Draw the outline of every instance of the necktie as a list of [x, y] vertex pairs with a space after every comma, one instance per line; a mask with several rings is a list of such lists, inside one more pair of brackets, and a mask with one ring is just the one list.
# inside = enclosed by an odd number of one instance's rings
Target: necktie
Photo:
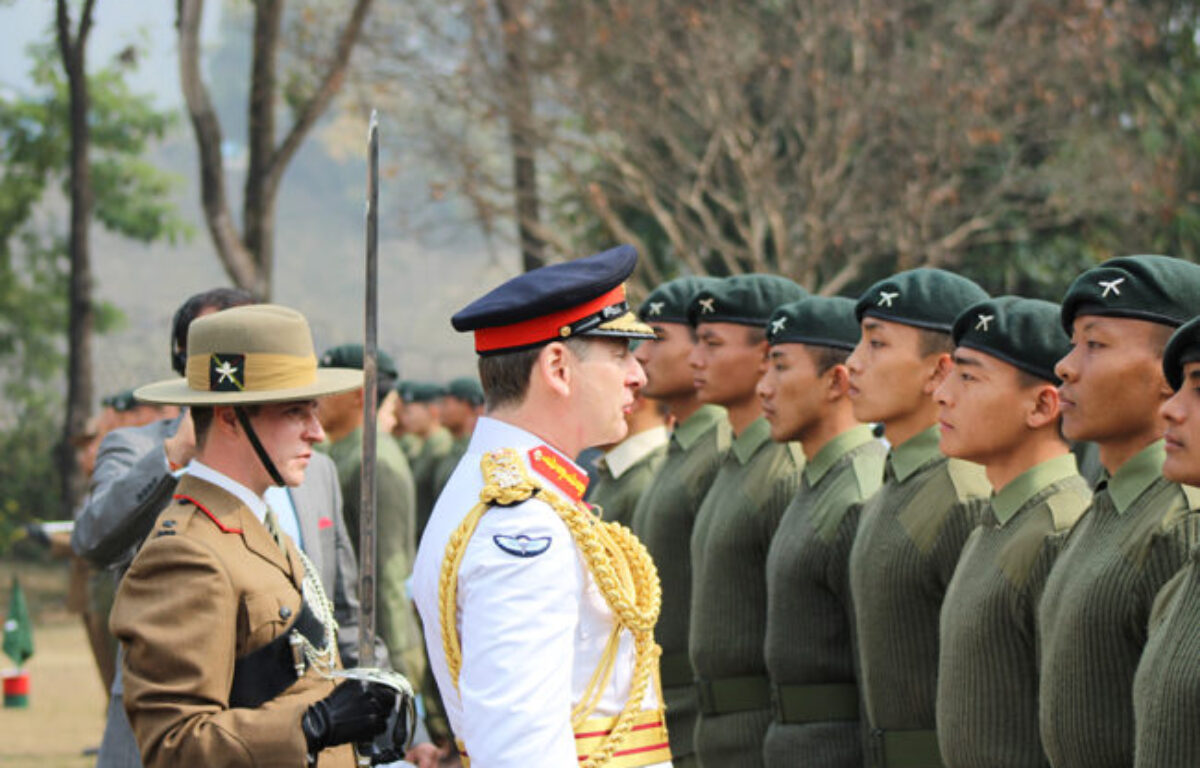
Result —
[[287, 552], [287, 548], [283, 538], [283, 534], [279, 526], [278, 520], [273, 510], [268, 506], [264, 518], [264, 526], [286, 558]]

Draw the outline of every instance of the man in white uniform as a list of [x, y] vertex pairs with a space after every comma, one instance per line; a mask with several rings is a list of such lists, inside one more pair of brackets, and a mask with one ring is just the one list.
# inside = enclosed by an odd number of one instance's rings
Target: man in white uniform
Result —
[[603, 253], [519, 275], [468, 306], [452, 319], [457, 331], [473, 331], [488, 414], [479, 420], [469, 447], [438, 500], [418, 550], [414, 572], [414, 595], [424, 623], [429, 658], [466, 766], [481, 768], [670, 766], [670, 755], [658, 683], [658, 649], [652, 637], [661, 599], [657, 573], [645, 549], [627, 529], [600, 521], [582, 501], [587, 475], [569, 459], [588, 446], [620, 442], [627, 430], [624, 414], [646, 377], [629, 349], [629, 340], [654, 336], [627, 308], [623, 284], [636, 264], [636, 252], [627, 245]]

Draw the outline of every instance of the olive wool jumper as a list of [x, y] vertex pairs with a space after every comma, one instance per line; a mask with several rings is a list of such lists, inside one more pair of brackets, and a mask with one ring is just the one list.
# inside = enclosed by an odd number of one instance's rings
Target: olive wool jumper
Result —
[[659, 426], [631, 436], [613, 448], [597, 461], [594, 481], [589, 484], [586, 501], [600, 508], [602, 519], [631, 527], [634, 511], [642, 494], [654, 478], [666, 457], [668, 442], [668, 434], [665, 427]]
[[942, 605], [937, 707], [937, 732], [942, 757], [948, 768], [1044, 768], [1049, 765], [1042, 748], [1038, 728], [1038, 672], [1036, 625], [1037, 605], [1049, 571], [1067, 533], [1085, 512], [1091, 500], [1091, 489], [1077, 470], [1075, 457], [1069, 453], [1030, 468], [999, 491], [965, 546]]
[[851, 640], [853, 617], [849, 591], [848, 560], [857, 527], [862, 502], [881, 486], [887, 448], [873, 437], [870, 426], [862, 425], [844, 432], [825, 444], [805, 467], [800, 489], [784, 512], [769, 549], [766, 566], [767, 588], [767, 618], [765, 658], [776, 703], [764, 746], [764, 764], [769, 768], [792, 768], [802, 754], [806, 764], [828, 768], [860, 768], [863, 761], [858, 697]]
[[693, 756], [692, 740], [697, 714], [696, 694], [688, 649], [688, 632], [692, 575], [690, 542], [696, 515], [732, 442], [732, 431], [723, 407], [705, 404], [672, 431], [665, 460], [657, 475], [643, 493], [634, 511], [632, 528], [654, 559], [659, 575], [663, 595], [661, 612], [655, 630], [655, 639], [662, 649], [660, 669], [672, 755], [677, 768]]
[[865, 764], [890, 768], [939, 766], [935, 726], [940, 607], [964, 544], [988, 505], [991, 489], [981, 466], [941, 455], [937, 427], [931, 427], [890, 450], [882, 488], [864, 504], [858, 532], [850, 554], [850, 579], [856, 626], [861, 692], [869, 734]]
[[1164, 442], [1158, 440], [1131, 458], [1110, 477], [1098, 484], [1090, 510], [1070, 534], [1048, 577], [1039, 609], [1039, 629], [1041, 656], [1040, 725], [1043, 746], [1054, 768], [1127, 768], [1134, 760], [1133, 677], [1147, 637], [1147, 626], [1156, 593], [1186, 563], [1191, 542], [1189, 512], [1200, 499], [1195, 489], [1167, 481], [1160, 475], [1165, 456]]
[[696, 727], [694, 747], [701, 766], [751, 768], [762, 765], [763, 742], [771, 715], [764, 652], [766, 621], [766, 559], [770, 543], [783, 512], [798, 489], [805, 458], [799, 443], [772, 443], [767, 422], [760, 417], [737, 436], [699, 510], [691, 540], [693, 577], [689, 647], [697, 680], [700, 714]]
[[1176, 768], [1180, 766], [1200, 766], [1200, 660], [1200, 551], [1194, 548], [1187, 566], [1161, 589], [1153, 608], [1147, 643], [1137, 670], [1134, 685], [1134, 709], [1136, 728], [1134, 768]]

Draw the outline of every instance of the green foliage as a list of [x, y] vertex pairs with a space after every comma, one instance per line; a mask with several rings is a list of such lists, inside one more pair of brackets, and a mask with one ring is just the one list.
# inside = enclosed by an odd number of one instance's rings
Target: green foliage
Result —
[[[15, 524], [58, 509], [58, 484], [52, 458], [63, 406], [67, 294], [70, 267], [66, 245], [66, 223], [57, 200], [68, 198], [70, 137], [67, 84], [52, 44], [30, 46], [32, 93], [0, 95], [0, 370], [0, 397], [0, 456], [5, 456], [5, 471], [0, 474], [0, 545]], [[175, 181], [142, 158], [149, 146], [164, 136], [171, 116], [155, 109], [150, 97], [132, 93], [125, 82], [125, 66], [119, 60], [89, 76], [93, 215], [108, 231], [142, 242], [190, 236], [189, 228], [173, 209], [169, 193]], [[116, 308], [99, 303], [95, 312], [97, 332], [118, 325], [122, 320]]]

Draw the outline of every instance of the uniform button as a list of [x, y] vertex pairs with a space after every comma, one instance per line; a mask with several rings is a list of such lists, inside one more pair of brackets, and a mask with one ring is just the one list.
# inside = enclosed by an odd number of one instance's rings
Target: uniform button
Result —
[[282, 619], [287, 619], [292, 615], [292, 611], [289, 606], [284, 606], [279, 609], [279, 614]]
[[162, 525], [166, 528], [173, 528], [177, 522], [172, 519], [168, 519], [163, 521]]

